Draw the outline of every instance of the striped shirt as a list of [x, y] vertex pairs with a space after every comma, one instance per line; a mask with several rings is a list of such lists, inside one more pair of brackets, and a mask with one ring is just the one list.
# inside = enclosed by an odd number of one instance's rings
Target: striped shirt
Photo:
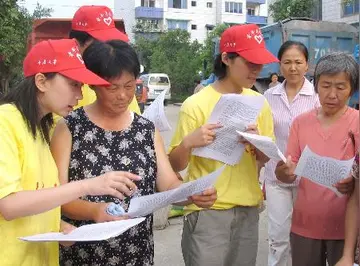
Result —
[[[299, 115], [320, 106], [320, 104], [317, 93], [315, 93], [313, 85], [305, 78], [303, 86], [291, 103], [289, 103], [285, 88], [286, 80], [282, 83], [274, 87], [267, 90], [264, 94], [265, 97], [268, 101], [272, 110], [274, 125], [274, 131], [277, 145], [281, 151], [285, 154], [288, 140], [290, 127], [294, 119]], [[273, 183], [280, 184], [284, 186], [297, 186], [300, 180], [296, 180], [293, 184], [284, 184], [277, 180], [274, 172], [276, 167], [277, 162], [271, 160], [265, 164], [265, 168], [263, 173], [260, 177], [261, 182], [262, 181], [266, 180], [267, 183]]]

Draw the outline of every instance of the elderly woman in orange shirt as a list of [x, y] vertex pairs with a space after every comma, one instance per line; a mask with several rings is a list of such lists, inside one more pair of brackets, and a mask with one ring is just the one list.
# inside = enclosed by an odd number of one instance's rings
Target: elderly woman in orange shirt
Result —
[[[339, 160], [347, 160], [353, 158], [357, 151], [357, 144], [359, 133], [359, 112], [347, 106], [348, 100], [359, 85], [359, 66], [352, 57], [344, 53], [334, 53], [321, 58], [316, 67], [314, 76], [315, 88], [319, 95], [321, 106], [297, 117], [292, 124], [287, 149], [288, 159], [286, 163], [279, 163], [276, 168], [276, 175], [279, 180], [286, 183], [294, 182], [296, 178], [294, 171], [297, 163], [305, 147], [308, 146], [312, 151], [321, 156], [333, 158]], [[297, 197], [294, 207], [290, 239], [293, 266], [313, 265], [325, 266], [327, 261], [329, 266], [335, 265], [342, 256], [345, 236], [345, 214], [348, 197], [339, 197], [331, 190], [302, 177], [299, 184]], [[347, 194], [353, 191], [354, 180], [352, 176], [334, 185], [341, 193]], [[350, 134], [355, 136], [353, 141]]]

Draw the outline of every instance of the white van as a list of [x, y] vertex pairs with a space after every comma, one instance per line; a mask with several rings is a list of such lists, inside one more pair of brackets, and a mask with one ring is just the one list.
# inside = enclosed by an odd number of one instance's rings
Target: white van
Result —
[[151, 73], [149, 74], [145, 74], [140, 76], [140, 79], [143, 81], [143, 85], [148, 88], [148, 100], [151, 101], [155, 99], [163, 90], [167, 89], [167, 91], [165, 97], [165, 103], [167, 102], [166, 101], [171, 99], [171, 84], [168, 75], [163, 73]]

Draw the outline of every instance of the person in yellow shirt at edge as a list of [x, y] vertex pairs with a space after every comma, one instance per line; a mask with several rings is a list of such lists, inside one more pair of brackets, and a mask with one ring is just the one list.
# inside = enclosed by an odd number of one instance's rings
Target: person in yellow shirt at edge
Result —
[[[135, 183], [130, 180], [139, 180], [138, 176], [125, 172], [110, 172], [94, 178], [71, 183], [60, 186], [57, 166], [51, 154], [49, 145], [50, 137], [50, 129], [53, 125], [52, 112], [61, 116], [67, 116], [77, 102], [82, 97], [81, 87], [84, 82], [105, 86], [110, 84], [87, 69], [83, 62], [75, 40], [65, 39], [61, 40], [43, 41], [34, 46], [24, 60], [24, 73], [25, 79], [8, 93], [0, 98], [0, 232], [1, 236], [0, 249], [0, 266], [59, 266], [59, 247], [57, 242], [32, 243], [19, 240], [19, 237], [51, 232], [67, 231], [73, 227], [61, 220], [60, 206], [87, 195], [99, 196], [106, 195], [122, 198], [124, 190], [124, 185], [129, 184], [131, 188], [136, 189]], [[70, 57], [69, 52], [76, 56]]]
[[[227, 166], [215, 185], [218, 192], [217, 200], [211, 209], [202, 210], [193, 205], [185, 207], [185, 213], [182, 238], [182, 249], [185, 265], [190, 266], [255, 266], [257, 257], [259, 212], [258, 207], [263, 198], [258, 180], [257, 161], [261, 164], [265, 163], [270, 159], [248, 143], [243, 142], [246, 146], [246, 150], [238, 163], [233, 166]], [[181, 171], [188, 167], [186, 180], [191, 181], [208, 174], [223, 165], [221, 162], [195, 156], [191, 154], [193, 148], [205, 146], [213, 142], [216, 137], [216, 129], [222, 126], [218, 124], [206, 124], [212, 111], [222, 94], [233, 93], [244, 95], [263, 97], [262, 95], [250, 89], [254, 84], [258, 75], [265, 64], [279, 61], [265, 47], [264, 39], [260, 30], [255, 24], [231, 26], [222, 34], [220, 42], [220, 53], [214, 61], [214, 72], [218, 78], [216, 82], [206, 87], [186, 100], [181, 107], [178, 124], [170, 146], [169, 155], [170, 161], [174, 171]], [[272, 112], [268, 103], [264, 98], [264, 104], [256, 120], [256, 125], [248, 125], [246, 132], [268, 136], [274, 139]]]
[[[94, 40], [104, 41], [113, 40], [120, 40], [128, 42], [129, 40], [127, 35], [116, 29], [112, 12], [107, 6], [100, 6], [93, 5], [89, 6], [82, 6], [76, 11], [72, 20], [72, 27], [68, 37], [76, 40], [80, 48], [81, 55], [84, 51]], [[85, 83], [82, 88], [83, 97], [74, 108], [75, 109], [91, 104], [96, 101], [96, 93]], [[129, 110], [141, 115], [139, 106], [135, 96], [129, 106]], [[56, 116], [55, 120], [56, 122], [62, 117]]]

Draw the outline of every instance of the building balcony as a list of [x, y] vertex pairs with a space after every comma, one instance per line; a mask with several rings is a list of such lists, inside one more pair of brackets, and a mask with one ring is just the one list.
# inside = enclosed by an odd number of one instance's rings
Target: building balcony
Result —
[[[159, 20], [151, 19], [137, 19], [136, 23], [133, 28], [133, 32], [138, 33], [161, 33], [165, 31], [165, 28], [163, 23], [161, 22], [160, 24]], [[159, 23], [154, 23], [155, 21]]]
[[267, 17], [263, 16], [249, 15], [247, 15], [246, 19], [246, 23], [253, 24], [263, 25], [267, 24]]
[[149, 7], [145, 7], [139, 6], [135, 8], [135, 18], [139, 18], [154, 19], [162, 19], [163, 17], [163, 8]]
[[267, 2], [264, 0], [246, 0], [246, 3], [256, 4], [261, 5], [259, 4], [264, 4]]

